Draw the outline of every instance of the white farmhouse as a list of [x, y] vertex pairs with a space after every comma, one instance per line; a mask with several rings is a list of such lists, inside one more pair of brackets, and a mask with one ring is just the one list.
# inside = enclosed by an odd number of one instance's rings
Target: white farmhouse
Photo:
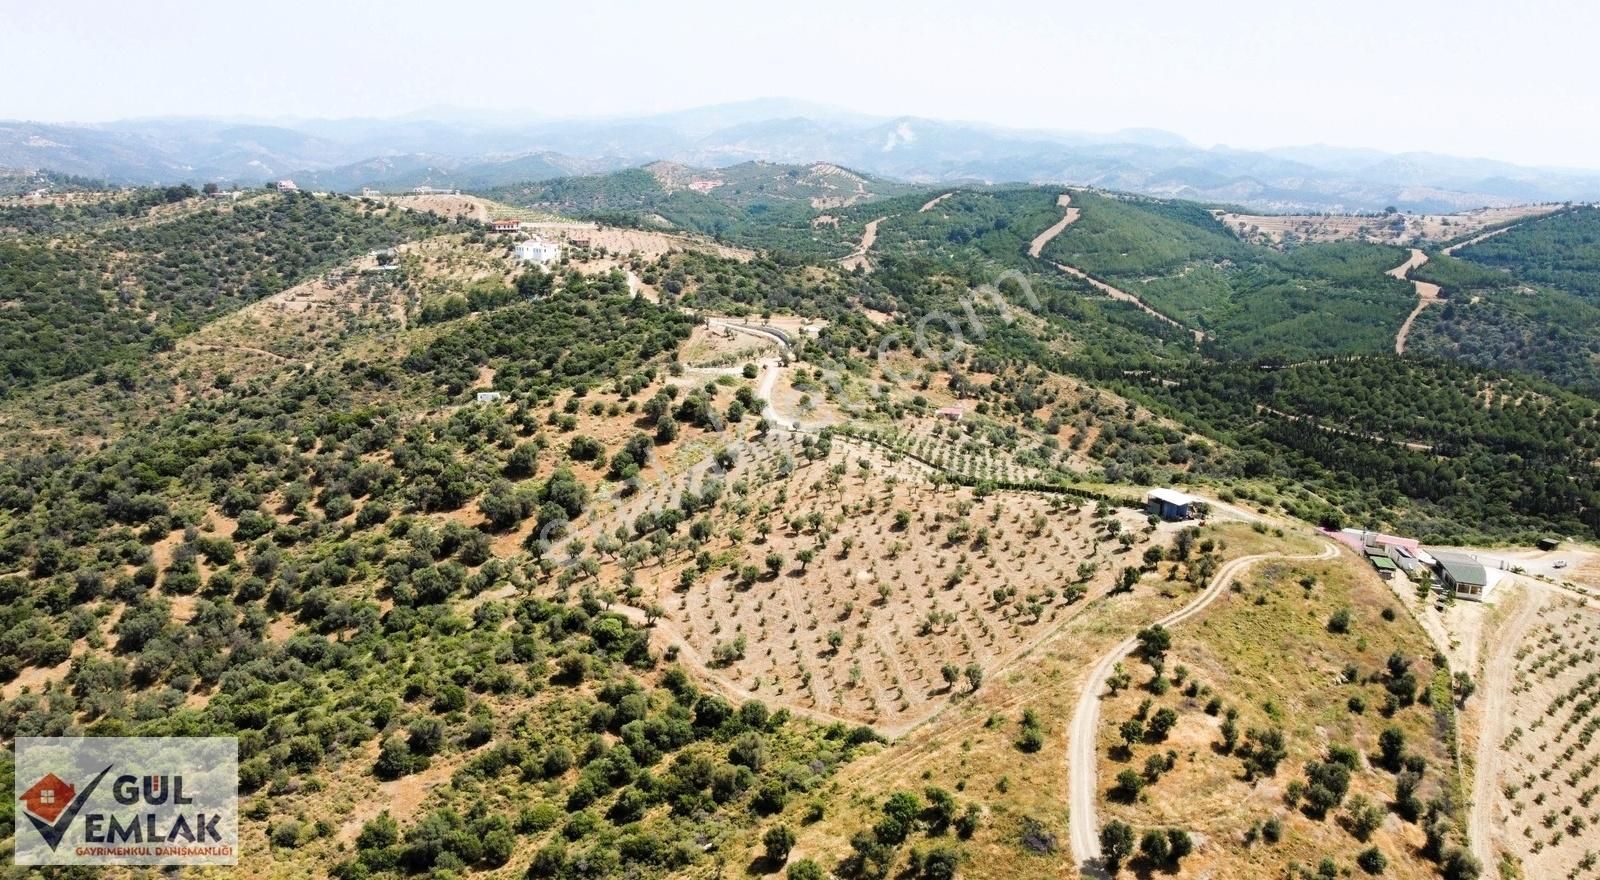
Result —
[[561, 255], [561, 249], [559, 244], [535, 238], [523, 241], [516, 245], [515, 252], [516, 256], [519, 260], [546, 265], [559, 259]]

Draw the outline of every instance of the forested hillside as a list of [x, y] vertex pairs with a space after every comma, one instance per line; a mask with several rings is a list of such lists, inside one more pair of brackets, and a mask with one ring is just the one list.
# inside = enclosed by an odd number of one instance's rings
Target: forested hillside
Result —
[[1109, 379], [1192, 426], [1244, 450], [1241, 477], [1268, 480], [1287, 478], [1298, 488], [1291, 512], [1307, 520], [1367, 527], [1394, 524], [1427, 540], [1453, 544], [1515, 535], [1528, 541], [1545, 529], [1584, 535], [1600, 535], [1600, 446], [1596, 442], [1600, 404], [1535, 380], [1483, 373], [1461, 365], [1384, 357], [1336, 360], [1275, 370], [1220, 364], [1184, 373], [1157, 371], [1133, 381]]
[[1484, 240], [1464, 245], [1451, 256], [1436, 252], [1415, 276], [1442, 285], [1447, 305], [1426, 313], [1415, 338], [1416, 351], [1458, 358], [1484, 367], [1514, 369], [1534, 373], [1593, 395], [1600, 394], [1600, 209], [1582, 207], [1523, 222]]
[[1082, 270], [1134, 294], [1159, 311], [1208, 334], [1208, 352], [1219, 358], [1298, 360], [1333, 354], [1374, 353], [1392, 349], [1394, 332], [1414, 301], [1409, 285], [1383, 275], [1404, 260], [1404, 251], [1391, 247], [1352, 243], [1307, 245], [1286, 253], [1241, 242], [1200, 205], [1074, 192], [1073, 203], [1081, 207], [1082, 217], [1045, 248], [1044, 256]]
[[485, 194], [501, 201], [624, 225], [652, 225], [661, 223], [741, 245], [777, 250], [809, 258], [839, 257], [849, 252], [851, 241], [840, 236], [838, 226], [814, 223], [817, 213], [905, 193], [914, 187], [860, 176], [827, 164], [800, 166], [749, 163], [713, 170], [659, 163], [639, 169], [630, 169], [603, 176], [566, 178], [542, 184], [509, 186], [485, 190]]
[[348, 200], [294, 195], [261, 196], [229, 206], [189, 205], [183, 210], [134, 222], [109, 223], [107, 219], [137, 218], [169, 201], [164, 193], [153, 197], [113, 200], [81, 207], [12, 209], [0, 220], [21, 233], [0, 238], [0, 396], [35, 383], [81, 374], [113, 362], [164, 349], [203, 322], [294, 285], [353, 256], [435, 230], [443, 223], [432, 215], [383, 211]]

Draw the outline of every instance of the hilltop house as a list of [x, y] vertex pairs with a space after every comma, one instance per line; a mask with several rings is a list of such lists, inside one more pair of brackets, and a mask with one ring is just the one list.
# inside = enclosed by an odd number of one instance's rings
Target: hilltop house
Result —
[[281, 192], [298, 192], [300, 187], [291, 179], [283, 179], [276, 182], [276, 188]]
[[1195, 505], [1201, 500], [1185, 493], [1170, 489], [1154, 489], [1149, 492], [1146, 498], [1148, 512], [1169, 520], [1188, 520], [1195, 514]]
[[525, 262], [531, 262], [546, 265], [559, 259], [561, 255], [561, 249], [558, 244], [534, 238], [516, 244], [515, 254], [518, 259]]
[[515, 233], [521, 231], [521, 222], [515, 219], [499, 218], [493, 220], [491, 225], [494, 232], [501, 233]]

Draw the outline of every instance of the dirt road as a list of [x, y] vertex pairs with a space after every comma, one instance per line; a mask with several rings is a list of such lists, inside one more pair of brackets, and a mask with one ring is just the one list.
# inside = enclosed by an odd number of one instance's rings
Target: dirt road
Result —
[[[1137, 644], [1136, 638], [1130, 637], [1113, 648], [1097, 662], [1083, 686], [1069, 729], [1069, 825], [1071, 850], [1083, 876], [1102, 878], [1110, 877], [1102, 866], [1097, 813], [1097, 734], [1099, 723], [1101, 694], [1116, 665], [1131, 654]], [[1319, 555], [1263, 554], [1241, 557], [1225, 564], [1200, 595], [1182, 608], [1155, 622], [1164, 627], [1171, 628], [1197, 615], [1210, 605], [1243, 570], [1258, 562], [1271, 559], [1305, 560], [1334, 558], [1339, 551], [1334, 544], [1328, 543]]]
[[1400, 280], [1411, 280], [1418, 294], [1418, 303], [1404, 321], [1397, 333], [1395, 343], [1395, 355], [1404, 355], [1409, 333], [1416, 319], [1426, 307], [1441, 300], [1441, 289], [1439, 285], [1409, 278], [1410, 272], [1428, 262], [1428, 256], [1418, 248], [1411, 248], [1409, 259], [1385, 274]]
[[[755, 397], [763, 403], [762, 416], [777, 430], [805, 432], [814, 432], [828, 426], [828, 422], [806, 421], [792, 414], [781, 412], [775, 407], [774, 392], [778, 375], [783, 366], [780, 358], [769, 358], [761, 362], [763, 371], [755, 391]], [[790, 340], [783, 332], [756, 326], [713, 320], [709, 320], [708, 326], [743, 333], [776, 342], [783, 352], [790, 351]]]
[[1080, 208], [1070, 207], [1070, 194], [1064, 193], [1058, 196], [1057, 205], [1065, 209], [1062, 219], [1036, 236], [1030, 244], [1028, 251], [1030, 257], [1039, 258], [1045, 246], [1079, 218], [1081, 214]]
[[940, 203], [954, 195], [953, 191], [938, 196], [925, 203], [918, 209], [918, 213], [924, 213], [930, 211]]
[[839, 261], [841, 266], [846, 269], [853, 269], [859, 267], [869, 272], [872, 268], [867, 255], [876, 240], [879, 224], [890, 218], [886, 216], [874, 219], [866, 224], [859, 244], [856, 250], [849, 255]]
[[[1092, 286], [1113, 299], [1131, 303], [1149, 315], [1172, 326], [1187, 330], [1193, 334], [1196, 344], [1202, 343], [1205, 338], [1204, 331], [1191, 330], [1175, 320], [1153, 309], [1136, 296], [1091, 277], [1081, 270], [1064, 264], [1052, 262], [1050, 264], [1060, 271], [1086, 281]], [[1044, 247], [1081, 216], [1081, 210], [1070, 206], [1070, 194], [1062, 193], [1057, 200], [1057, 205], [1065, 209], [1062, 219], [1036, 236], [1030, 244], [1028, 251], [1029, 257], [1040, 258]]]
[[1197, 344], [1203, 343], [1207, 335], [1201, 330], [1189, 328], [1172, 318], [1155, 310], [1138, 297], [1090, 276], [1077, 268], [1057, 263], [1051, 263], [1054, 267], [1063, 272], [1085, 281], [1093, 287], [1113, 299], [1130, 303], [1147, 314], [1174, 327], [1190, 332]]
[[1495, 865], [1493, 839], [1494, 804], [1502, 754], [1501, 744], [1507, 732], [1509, 693], [1516, 666], [1516, 654], [1546, 600], [1547, 590], [1529, 585], [1523, 591], [1522, 606], [1493, 636], [1493, 648], [1484, 663], [1479, 694], [1481, 717], [1468, 822], [1468, 834], [1473, 852], [1483, 865]]
[[1522, 223], [1518, 223], [1475, 236], [1467, 240], [1448, 247], [1443, 250], [1444, 254], [1453, 256], [1460, 249], [1477, 244], [1483, 241], [1519, 227]]
[[187, 349], [224, 352], [240, 352], [258, 355], [284, 363], [294, 363], [296, 359], [257, 347], [200, 342], [186, 342], [182, 347]]

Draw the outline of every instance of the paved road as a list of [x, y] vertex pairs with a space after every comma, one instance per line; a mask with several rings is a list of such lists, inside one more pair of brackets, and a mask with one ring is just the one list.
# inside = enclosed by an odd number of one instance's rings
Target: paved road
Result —
[[[1131, 654], [1138, 641], [1131, 636], [1114, 647], [1096, 663], [1083, 687], [1069, 729], [1069, 826], [1071, 851], [1084, 877], [1109, 878], [1102, 864], [1097, 813], [1097, 733], [1099, 722], [1101, 693], [1116, 664]], [[1328, 543], [1319, 555], [1262, 554], [1242, 557], [1228, 562], [1220, 569], [1202, 593], [1184, 607], [1155, 622], [1165, 627], [1171, 628], [1199, 614], [1217, 598], [1240, 572], [1257, 562], [1270, 559], [1332, 559], [1339, 552], [1334, 544]]]

